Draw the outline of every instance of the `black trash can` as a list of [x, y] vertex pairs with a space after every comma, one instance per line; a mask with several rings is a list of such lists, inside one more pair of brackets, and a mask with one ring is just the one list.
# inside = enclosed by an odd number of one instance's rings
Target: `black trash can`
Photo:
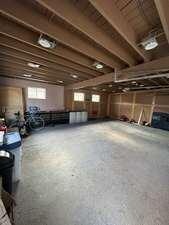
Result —
[[10, 195], [12, 192], [12, 171], [14, 164], [14, 155], [12, 153], [2, 150], [0, 150], [0, 175], [2, 178], [2, 185], [5, 191], [7, 191]]

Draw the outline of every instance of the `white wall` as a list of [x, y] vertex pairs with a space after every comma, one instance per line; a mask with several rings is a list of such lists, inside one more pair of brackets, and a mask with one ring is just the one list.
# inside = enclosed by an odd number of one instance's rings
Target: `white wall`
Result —
[[[45, 111], [54, 110], [63, 110], [64, 108], [64, 87], [56, 85], [52, 85], [44, 83], [37, 82], [24, 80], [20, 79], [10, 78], [0, 77], [0, 85], [3, 85], [13, 87], [19, 87], [24, 88], [25, 92], [26, 107], [32, 106], [35, 105], [39, 107], [40, 107], [41, 110], [47, 110]], [[39, 87], [46, 88], [46, 98], [45, 100], [29, 99], [28, 100], [27, 93], [27, 88], [30, 87]]]

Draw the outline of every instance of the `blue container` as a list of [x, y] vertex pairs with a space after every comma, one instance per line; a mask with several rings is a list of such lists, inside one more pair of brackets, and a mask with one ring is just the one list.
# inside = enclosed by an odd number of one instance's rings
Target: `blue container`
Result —
[[169, 132], [169, 114], [167, 113], [158, 112], [154, 112], [152, 117], [152, 121], [151, 126], [155, 128], [163, 129], [164, 130], [168, 130]]

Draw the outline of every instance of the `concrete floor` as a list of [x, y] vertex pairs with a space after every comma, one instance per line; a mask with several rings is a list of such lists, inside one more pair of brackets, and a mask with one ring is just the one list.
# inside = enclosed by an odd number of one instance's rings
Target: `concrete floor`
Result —
[[139, 127], [121, 122], [111, 122], [93, 123], [81, 126], [60, 125], [55, 127], [48, 128], [25, 139], [23, 146], [24, 150], [23, 157], [23, 177], [16, 194], [17, 203], [16, 212], [16, 225], [169, 225], [169, 132], [162, 131], [157, 129]]

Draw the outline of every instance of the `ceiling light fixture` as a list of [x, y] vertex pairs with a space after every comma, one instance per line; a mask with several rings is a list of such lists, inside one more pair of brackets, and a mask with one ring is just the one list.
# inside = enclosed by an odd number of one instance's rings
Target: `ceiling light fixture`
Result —
[[96, 90], [97, 90], [97, 87], [94, 87], [91, 89]]
[[52, 39], [45, 35], [43, 35], [41, 34], [38, 40], [38, 42], [42, 47], [46, 48], [50, 48], [51, 49], [55, 48], [56, 44], [55, 40]]
[[123, 89], [123, 92], [126, 92], [130, 90], [130, 88], [127, 88], [127, 87]]
[[103, 89], [101, 90], [105, 92], [106, 90], [107, 89]]
[[30, 74], [23, 74], [24, 77], [28, 77], [29, 78], [33, 76]]
[[110, 84], [107, 86], [111, 88], [111, 87], [114, 85]]
[[144, 87], [144, 84], [140, 84], [140, 87]]
[[149, 37], [147, 38], [141, 42], [141, 43], [145, 50], [151, 50], [157, 47], [158, 45], [158, 43], [155, 37]]
[[38, 64], [34, 64], [36, 63], [29, 62], [28, 65], [29, 66], [33, 68], [39, 68], [41, 66]]
[[135, 81], [130, 82], [133, 84], [134, 84], [138, 83]]
[[58, 83], [65, 83], [61, 80], [57, 80]]
[[77, 79], [79, 77], [77, 75], [73, 74], [71, 74], [71, 77]]
[[93, 66], [97, 68], [95, 69], [102, 69], [103, 68], [103, 64], [102, 64], [99, 62], [95, 62], [94, 61]]

